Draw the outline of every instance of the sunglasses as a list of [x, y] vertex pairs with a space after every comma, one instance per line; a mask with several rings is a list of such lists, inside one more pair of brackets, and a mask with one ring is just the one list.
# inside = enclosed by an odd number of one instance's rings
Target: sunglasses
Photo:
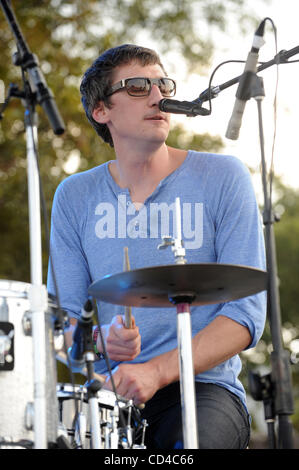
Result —
[[106, 94], [106, 96], [109, 96], [116, 92], [120, 90], [125, 89], [130, 96], [141, 97], [148, 96], [150, 93], [153, 85], [157, 85], [162, 95], [166, 97], [171, 97], [175, 95], [176, 91], [176, 85], [175, 81], [169, 78], [155, 78], [135, 77], [131, 78], [124, 79], [118, 82], [111, 87]]

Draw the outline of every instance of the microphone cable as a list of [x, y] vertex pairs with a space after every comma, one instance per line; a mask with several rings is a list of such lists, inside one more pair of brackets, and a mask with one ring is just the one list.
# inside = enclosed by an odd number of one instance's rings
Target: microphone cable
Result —
[[[276, 82], [275, 86], [273, 106], [274, 118], [274, 125], [272, 145], [271, 156], [271, 160], [269, 174], [268, 178], [269, 190], [269, 198], [271, 206], [272, 204], [273, 181], [274, 179], [274, 158], [276, 138], [277, 128], [277, 97], [278, 93], [279, 73], [279, 58], [277, 40], [277, 30], [275, 25], [273, 21], [270, 17], [266, 17], [264, 21], [268, 20], [271, 23], [274, 35], [275, 45], [275, 57], [277, 58], [276, 69]], [[207, 93], [207, 98], [209, 105], [209, 109], [211, 115], [212, 112], [212, 99], [214, 98], [213, 93], [217, 95], [220, 90], [218, 92], [216, 91], [217, 87], [215, 87], [215, 91], [213, 91], [212, 83], [214, 79], [216, 72], [224, 65], [231, 63], [245, 63], [245, 60], [227, 60], [217, 65], [210, 76], [209, 80], [208, 87], [198, 98], [193, 101], [197, 102], [201, 102], [202, 98], [201, 97], [204, 92], [205, 96]], [[287, 63], [292, 63], [299, 62], [299, 60], [294, 60], [290, 61], [285, 62]], [[262, 65], [266, 62], [258, 61], [258, 64]]]
[[99, 329], [99, 333], [103, 351], [103, 353], [105, 361], [108, 371], [112, 386], [113, 392], [115, 396], [115, 399], [117, 406], [122, 427], [126, 427], [123, 411], [120, 406], [119, 399], [115, 385], [110, 362], [107, 352], [101, 326], [101, 324], [97, 307], [96, 299], [92, 296], [92, 300], [94, 312], [97, 312], [97, 316]]

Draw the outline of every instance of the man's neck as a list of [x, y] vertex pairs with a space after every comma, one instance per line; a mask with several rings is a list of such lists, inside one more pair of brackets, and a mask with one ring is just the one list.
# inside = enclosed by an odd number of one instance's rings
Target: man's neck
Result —
[[111, 164], [109, 169], [113, 178], [120, 187], [129, 189], [132, 201], [136, 203], [143, 203], [148, 196], [153, 192], [162, 179], [163, 179], [175, 170], [182, 163], [186, 156], [187, 152], [169, 147], [164, 144], [158, 148], [146, 154], [142, 152], [131, 151], [130, 153], [117, 153], [116, 161]]

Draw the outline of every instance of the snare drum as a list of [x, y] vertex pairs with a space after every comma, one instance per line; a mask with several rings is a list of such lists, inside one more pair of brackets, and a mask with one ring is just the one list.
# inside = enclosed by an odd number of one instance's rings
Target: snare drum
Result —
[[[1, 392], [0, 405], [0, 447], [33, 447], [34, 437], [33, 421], [34, 403], [34, 374], [33, 341], [31, 329], [31, 315], [28, 295], [31, 284], [16, 281], [0, 280], [0, 388]], [[49, 445], [56, 442], [58, 423], [58, 408], [56, 396], [56, 387], [57, 381], [56, 362], [54, 349], [53, 320], [53, 302], [45, 314], [46, 346], [46, 364], [47, 372], [46, 376], [47, 434]]]
[[[111, 449], [144, 448], [144, 442], [146, 422], [140, 420], [140, 412], [132, 403], [132, 401], [119, 397], [116, 398], [114, 393], [103, 389], [97, 392], [97, 397], [99, 408], [99, 412], [98, 416], [100, 429], [101, 443], [101, 448], [106, 449]], [[87, 390], [84, 386], [61, 383], [57, 385], [57, 394], [59, 410], [59, 432], [67, 438], [73, 448], [92, 448], [92, 439], [90, 428], [90, 412], [88, 404], [88, 399]]]

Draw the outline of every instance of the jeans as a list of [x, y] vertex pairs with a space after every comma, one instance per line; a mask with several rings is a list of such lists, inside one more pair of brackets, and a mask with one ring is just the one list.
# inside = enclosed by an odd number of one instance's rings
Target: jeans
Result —
[[[250, 435], [250, 424], [248, 414], [239, 398], [223, 387], [212, 384], [195, 382], [199, 449], [242, 449], [247, 447]], [[176, 449], [183, 448], [183, 437], [179, 382], [168, 385], [156, 393], [152, 399], [147, 402], [141, 413], [142, 417], [146, 419], [149, 425], [146, 430], [145, 441], [147, 449]]]

